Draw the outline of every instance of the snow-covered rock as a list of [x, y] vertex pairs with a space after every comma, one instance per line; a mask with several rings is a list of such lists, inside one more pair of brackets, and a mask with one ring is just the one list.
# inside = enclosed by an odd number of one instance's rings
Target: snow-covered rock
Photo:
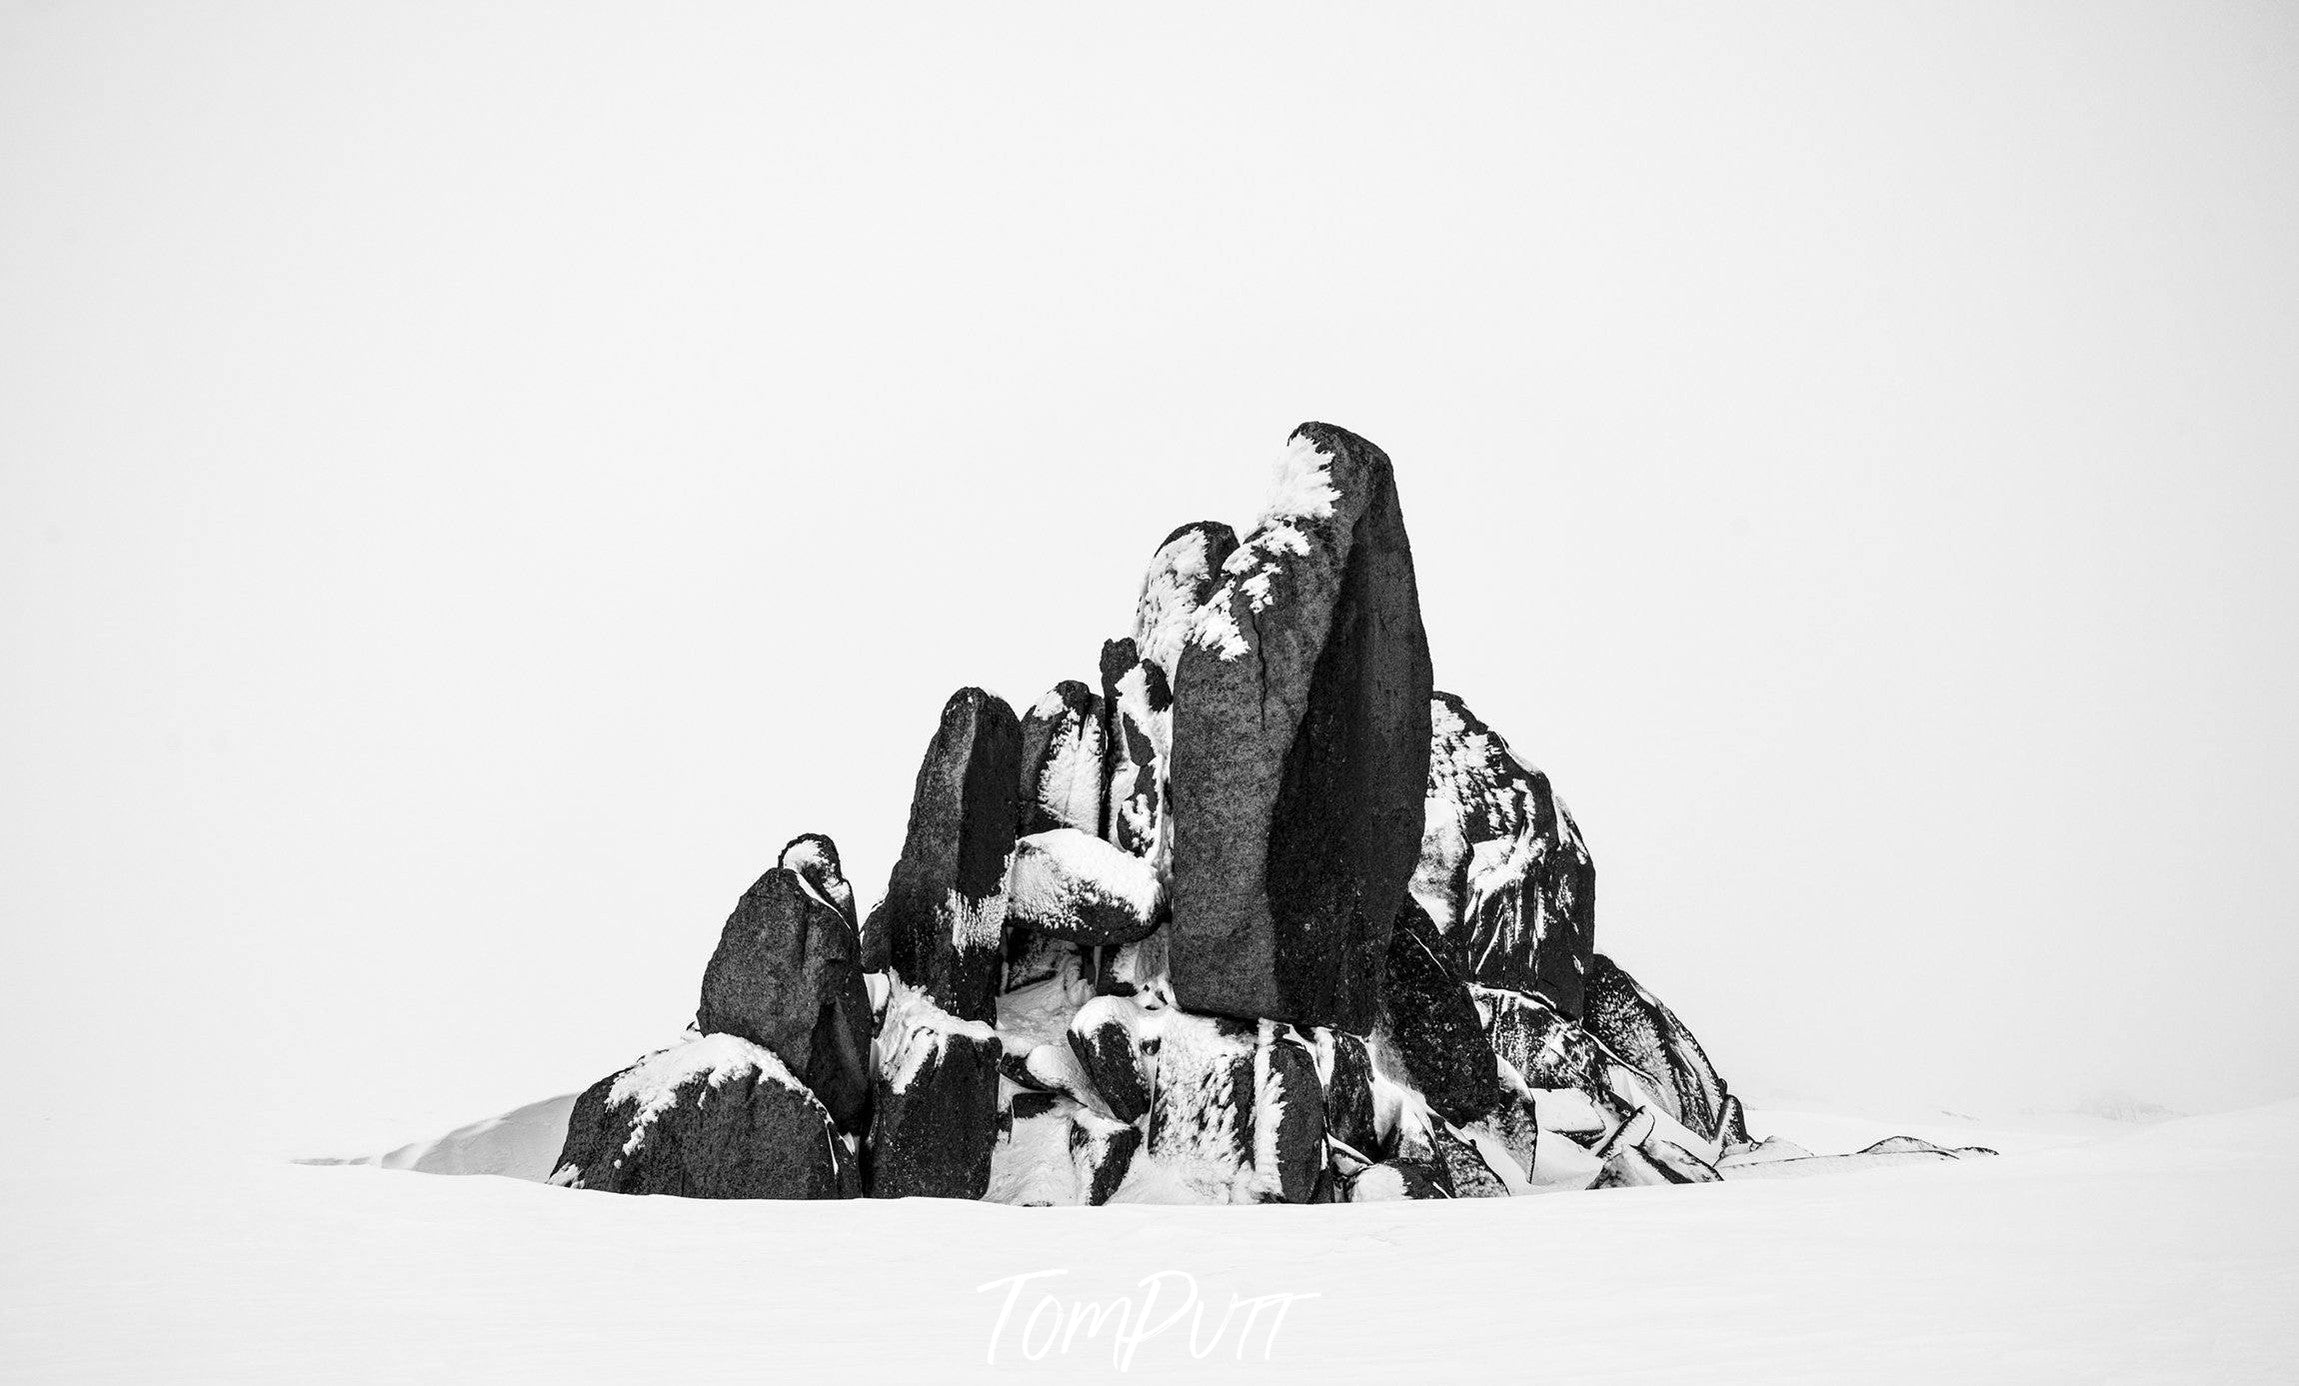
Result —
[[1432, 701], [1432, 742], [1420, 859], [1411, 892], [1457, 949], [1472, 982], [1541, 995], [1567, 1017], [1579, 1016], [1594, 934], [1595, 868], [1578, 828], [1545, 775], [1525, 763], [1453, 693], [1437, 692]]
[[821, 899], [842, 917], [850, 929], [860, 934], [852, 885], [843, 874], [841, 859], [834, 841], [825, 834], [807, 832], [787, 843], [778, 858], [777, 865], [797, 873]]
[[1202, 609], [1222, 581], [1224, 564], [1239, 545], [1233, 528], [1219, 521], [1197, 521], [1177, 527], [1157, 548], [1145, 573], [1137, 603], [1133, 640], [1136, 656], [1159, 666], [1169, 681], [1174, 677], [1183, 646]]
[[1347, 1183], [1346, 1202], [1371, 1202], [1448, 1199], [1452, 1196], [1447, 1188], [1443, 1168], [1424, 1161], [1394, 1159], [1374, 1163], [1355, 1174]]
[[949, 698], [916, 777], [903, 851], [891, 875], [885, 898], [873, 909], [864, 931], [864, 964], [873, 971], [889, 966], [956, 1017], [977, 1021], [993, 1021], [1002, 977], [1006, 869], [1015, 839], [1020, 773], [1021, 731], [1012, 709], [998, 697], [970, 686]]
[[1595, 1097], [1606, 1091], [1602, 1078], [1602, 1054], [1594, 1038], [1579, 1024], [1567, 1018], [1539, 998], [1508, 989], [1471, 986], [1471, 993], [1486, 1022], [1486, 1037], [1497, 1056], [1535, 1090], [1573, 1090]]
[[1240, 1202], [1309, 1202], [1325, 1162], [1325, 1095], [1313, 1050], [1274, 1021], [1247, 1022], [1192, 1014], [1171, 1008], [1149, 1009], [1130, 997], [1097, 997], [1080, 1010], [1068, 1036], [1076, 1071], [1089, 1087], [1090, 1106], [1117, 1123], [1143, 1123], [1147, 1140], [1133, 1162], [1148, 1187], [1136, 1187], [1133, 1201]]
[[709, 1198], [815, 1199], [852, 1196], [859, 1191], [858, 1169], [849, 1144], [841, 1139], [827, 1110], [771, 1051], [737, 1035], [711, 1034], [649, 1056], [590, 1087], [576, 1101], [551, 1183], [613, 1192]]
[[1103, 698], [1109, 721], [1106, 838], [1125, 852], [1154, 860], [1163, 871], [1169, 845], [1160, 835], [1165, 818], [1172, 695], [1171, 679], [1164, 667], [1139, 656], [1131, 637], [1105, 642], [1100, 661]]
[[1650, 1080], [1649, 1087], [1667, 1113], [1704, 1138], [1714, 1139], [1720, 1129], [1726, 1088], [1697, 1040], [1673, 1012], [1602, 953], [1591, 959], [1584, 1026], [1598, 1043]]
[[1018, 833], [1025, 834], [1066, 826], [1099, 836], [1103, 830], [1107, 784], [1106, 713], [1102, 698], [1081, 682], [1065, 679], [1038, 701], [1022, 719], [1020, 760], [1021, 773]]
[[925, 991], [897, 978], [875, 1043], [876, 1081], [868, 1146], [868, 1194], [879, 1199], [912, 1196], [981, 1199], [990, 1187], [993, 1157], [1000, 1134], [1001, 1042], [989, 1025], [952, 1016]]
[[1033, 834], [1017, 841], [1006, 885], [1007, 925], [1078, 944], [1114, 945], [1138, 941], [1159, 925], [1164, 890], [1150, 863], [1078, 828], [1062, 827]]
[[773, 867], [746, 892], [726, 922], [703, 979], [695, 1027], [704, 1034], [728, 1033], [766, 1047], [803, 1080], [844, 1131], [859, 1130], [870, 1093], [871, 1010], [859, 963], [859, 942], [851, 917], [851, 892], [843, 914], [834, 902], [835, 889], [846, 884], [836, 873], [836, 851], [825, 838], [809, 837], [792, 844], [800, 861], [812, 867], [813, 880], [786, 866]]
[[1259, 524], [1222, 565], [1222, 579], [1189, 632], [1175, 668], [1170, 783], [1173, 828], [1171, 968], [1175, 998], [1189, 1010], [1365, 1031], [1378, 1007], [1382, 953], [1421, 847], [1428, 768], [1430, 667], [1412, 560], [1388, 457], [1370, 443], [1331, 425], [1311, 423], [1296, 429], [1278, 469], [1275, 493]]

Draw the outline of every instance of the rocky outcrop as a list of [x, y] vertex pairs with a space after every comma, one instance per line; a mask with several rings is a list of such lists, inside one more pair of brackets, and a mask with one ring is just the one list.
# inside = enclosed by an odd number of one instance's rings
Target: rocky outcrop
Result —
[[577, 1099], [552, 1184], [622, 1193], [711, 1198], [815, 1199], [854, 1196], [859, 1190], [858, 1170], [829, 1113], [774, 1054], [750, 1040], [722, 1032], [653, 1054], [595, 1084]]
[[835, 844], [816, 833], [794, 839], [727, 918], [703, 978], [695, 1039], [603, 1080], [573, 1102], [555, 1178], [573, 1186], [711, 1197], [939, 1196], [1020, 1204], [1328, 1202], [1501, 1197], [1560, 1190], [1790, 1177], [1828, 1168], [1946, 1162], [1976, 1154], [1900, 1139], [1836, 1160], [1749, 1136], [1744, 1113], [1679, 1017], [1594, 949], [1594, 861], [1554, 786], [1454, 695], [1434, 692], [1413, 563], [1389, 458], [1331, 425], [1305, 424], [1289, 438], [1270, 505], [1242, 544], [1226, 525], [1201, 521], [1173, 531], [1150, 558], [1127, 635], [1102, 647], [1098, 686], [1061, 682], [1022, 718], [978, 687], [951, 696], [917, 773], [901, 857], [862, 928]]
[[962, 1020], [994, 1021], [1002, 968], [1006, 864], [1015, 842], [1021, 739], [1020, 725], [1006, 702], [978, 688], [965, 688], [949, 698], [916, 778], [904, 846], [882, 902], [873, 910], [865, 929], [865, 963], [873, 970], [887, 966], [912, 985], [923, 988], [939, 1007]]
[[839, 872], [836, 848], [827, 838], [809, 835], [786, 846], [781, 864], [764, 874], [741, 899], [723, 927], [719, 943], [705, 971], [695, 1026], [705, 1034], [730, 1034], [766, 1047], [819, 1099], [842, 1130], [859, 1131], [871, 1086], [870, 1048], [873, 1022], [859, 964], [859, 942], [852, 920], [851, 893]]
[[1546, 775], [1517, 759], [1501, 736], [1475, 716], [1458, 696], [1439, 691], [1432, 702], [1432, 741], [1420, 862], [1412, 880], [1412, 893], [1465, 960], [1470, 981], [1541, 996], [1566, 1017], [1579, 1016], [1594, 937], [1595, 868], [1581, 834]]
[[1430, 666], [1412, 559], [1388, 457], [1370, 443], [1331, 425], [1306, 424], [1293, 435], [1269, 510], [1223, 566], [1223, 577], [1184, 642], [1174, 675], [1170, 791], [1173, 820], [1171, 979], [1177, 1002], [1192, 1010], [1365, 1032], [1375, 1019], [1390, 928], [1419, 857], [1428, 773]]

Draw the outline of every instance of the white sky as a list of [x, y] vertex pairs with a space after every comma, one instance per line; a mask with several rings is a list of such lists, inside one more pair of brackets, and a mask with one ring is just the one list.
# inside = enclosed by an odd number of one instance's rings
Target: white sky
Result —
[[970, 681], [1025, 704], [1124, 630], [1142, 563], [1180, 521], [1248, 518], [1287, 431], [1320, 417], [1370, 436], [1396, 458], [1439, 676], [1560, 783], [1599, 861], [1599, 944], [1664, 996], [1744, 1089], [2058, 1107], [2107, 1089], [2195, 1109], [2299, 1092], [2299, 858], [2286, 841], [2299, 814], [2299, 562], [2299, 11], [2272, 5], [1796, 6], [1733, 14], [1541, 6], [1332, 10], [759, 7], [15, 6], [0, 8], [0, 1007], [14, 1109], [52, 1135], [121, 1105], [269, 1150], [369, 1149], [591, 1081], [683, 1024], [725, 912], [789, 836], [831, 832], [867, 903], [880, 893], [939, 704]]

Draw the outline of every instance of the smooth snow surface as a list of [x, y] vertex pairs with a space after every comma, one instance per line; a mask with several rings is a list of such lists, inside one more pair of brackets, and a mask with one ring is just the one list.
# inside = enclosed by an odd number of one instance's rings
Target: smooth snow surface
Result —
[[[1191, 1358], [1184, 1322], [1141, 1343], [1125, 1379], [1338, 1382], [1467, 1379], [1546, 1382], [2282, 1382], [2299, 1354], [2299, 1102], [2136, 1129], [2071, 1121], [2063, 1131], [1757, 1110], [1758, 1130], [1836, 1152], [1905, 1131], [1945, 1144], [1993, 1144], [2004, 1157], [1803, 1180], [1602, 1191], [1522, 1199], [1301, 1208], [1013, 1208], [950, 1202], [722, 1203], [577, 1192], [503, 1179], [441, 1179], [372, 1168], [232, 1167], [154, 1156], [150, 1181], [102, 1184], [72, 1174], [11, 1186], [0, 1259], [8, 1271], [8, 1312], [0, 1318], [0, 1376], [12, 1381], [487, 1382], [1107, 1379], [1116, 1376], [1107, 1331], [1025, 1361], [1017, 1332], [1044, 1287], [1062, 1306], [1113, 1301], [1163, 1271], [1195, 1276], [1207, 1345], [1228, 1296], [1298, 1294], [1268, 1350], [1261, 1329], [1239, 1363], [1234, 1329], [1202, 1361]], [[976, 1286], [1056, 1269], [1022, 1294], [993, 1366], [986, 1361], [1004, 1292]]]

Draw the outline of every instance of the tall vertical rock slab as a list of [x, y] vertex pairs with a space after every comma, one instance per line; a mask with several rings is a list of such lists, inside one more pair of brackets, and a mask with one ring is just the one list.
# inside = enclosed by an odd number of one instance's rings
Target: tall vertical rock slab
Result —
[[1475, 716], [1457, 695], [1439, 692], [1432, 703], [1432, 740], [1421, 858], [1410, 889], [1455, 949], [1472, 982], [1539, 995], [1569, 1019], [1579, 1017], [1593, 945], [1596, 868], [1579, 830], [1545, 774], [1519, 760], [1500, 735]]
[[1430, 741], [1431, 670], [1412, 559], [1388, 457], [1371, 443], [1330, 425], [1311, 423], [1295, 430], [1278, 470], [1276, 493], [1257, 527], [1222, 566], [1222, 583], [1207, 599], [1182, 646], [1174, 677], [1170, 795], [1173, 823], [1171, 976], [1176, 1000], [1190, 1010], [1365, 1031], [1373, 1025], [1391, 927], [1421, 853]]
[[866, 964], [889, 966], [955, 1018], [968, 1021], [994, 1021], [1003, 955], [1006, 862], [1014, 846], [1020, 778], [1021, 726], [1007, 703], [978, 688], [965, 688], [948, 699], [917, 776], [903, 851], [892, 873], [885, 899], [873, 910], [864, 930]]

